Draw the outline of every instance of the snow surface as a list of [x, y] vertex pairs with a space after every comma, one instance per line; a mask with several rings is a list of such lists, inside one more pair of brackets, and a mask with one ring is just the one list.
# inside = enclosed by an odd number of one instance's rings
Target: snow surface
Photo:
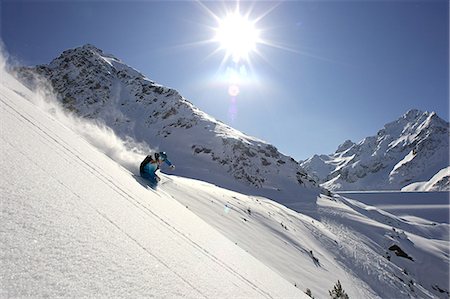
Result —
[[450, 202], [449, 193], [447, 192], [404, 192], [368, 191], [360, 192], [356, 191], [350, 191], [346, 192], [339, 192], [339, 194], [349, 198], [355, 199], [371, 207], [383, 210], [402, 218], [403, 219], [412, 219], [416, 222], [426, 223], [430, 224], [437, 223], [449, 223], [450, 207], [449, 200]]
[[[1, 175], [2, 213], [0, 225], [1, 245], [0, 296], [5, 297], [154, 297], [260, 298], [264, 297], [307, 298], [303, 292], [308, 288], [316, 298], [328, 298], [328, 292], [339, 279], [350, 298], [449, 298], [449, 223], [429, 223], [401, 218], [383, 210], [346, 197], [321, 195], [311, 202], [310, 195], [293, 197], [286, 203], [290, 208], [258, 195], [245, 194], [221, 188], [207, 182], [162, 174], [163, 181], [157, 192], [147, 188], [144, 181], [126, 169], [130, 157], [114, 156], [115, 148], [105, 147], [82, 129], [91, 127], [78, 122], [67, 122], [57, 109], [36, 105], [35, 95], [5, 73], [0, 89], [1, 137]], [[390, 249], [394, 245], [404, 250], [411, 259], [400, 256]], [[113, 139], [105, 128], [106, 139]]]
[[140, 298], [146, 297], [173, 298], [179, 297], [196, 298], [278, 297], [283, 298], [306, 298], [304, 293], [222, 235], [164, 192], [153, 192], [141, 184], [125, 169], [99, 151], [50, 114], [45, 113], [29, 101], [35, 96], [7, 74], [2, 74], [0, 92], [1, 134], [1, 209], [0, 232], [1, 270], [0, 297], [117, 297]]
[[442, 169], [432, 177], [429, 181], [413, 183], [402, 188], [402, 191], [433, 191], [446, 190], [450, 189], [450, 166]]

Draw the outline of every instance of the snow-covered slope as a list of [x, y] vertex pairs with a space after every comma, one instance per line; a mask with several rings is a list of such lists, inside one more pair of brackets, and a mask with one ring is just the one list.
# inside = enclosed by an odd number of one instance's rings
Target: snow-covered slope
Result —
[[35, 96], [6, 74], [1, 74], [0, 98], [1, 140], [0, 164], [2, 171], [0, 178], [1, 208], [0, 227], [0, 279], [0, 298], [78, 297], [114, 298], [239, 298], [307, 298], [304, 293], [222, 235], [165, 193], [148, 190], [125, 169], [96, 149], [54, 117], [41, 111], [28, 100]]
[[[162, 188], [178, 200], [247, 251], [303, 290], [310, 289], [316, 298], [327, 298], [329, 290], [338, 279], [343, 283], [344, 288], [351, 298], [418, 298], [437, 297], [446, 298], [448, 289], [448, 241], [449, 223], [439, 223], [423, 220], [416, 222], [397, 217], [384, 211], [364, 204], [355, 200], [337, 196], [333, 198], [322, 195], [313, 206], [294, 206], [300, 213], [262, 197], [248, 196], [219, 188], [203, 182], [197, 182], [175, 177], [165, 182]], [[402, 252], [406, 252], [409, 257], [401, 256]]]
[[141, 180], [89, 144], [60, 119], [52, 108], [46, 114], [28, 101], [35, 96], [10, 77], [2, 75], [0, 91], [1, 139], [1, 175], [2, 213], [0, 225], [1, 244], [0, 293], [2, 297], [154, 297], [261, 298], [268, 297], [305, 298], [303, 291], [310, 289], [316, 298], [327, 298], [329, 291], [339, 279], [350, 298], [449, 298], [449, 225], [445, 223], [416, 222], [400, 218], [381, 210], [341, 196], [328, 197], [322, 194], [313, 201], [299, 200], [288, 204], [300, 214], [267, 198], [239, 193], [221, 188], [205, 182], [165, 174], [158, 192], [146, 188]]
[[[368, 137], [356, 144], [348, 140], [341, 145], [336, 152], [330, 155], [316, 155], [302, 162], [301, 166], [319, 181], [324, 188], [335, 190], [399, 190], [407, 185], [416, 182], [428, 181], [442, 169], [449, 166], [449, 124], [440, 118], [433, 112], [423, 112], [416, 110], [410, 110], [396, 121], [386, 124], [383, 129], [378, 132], [376, 136]], [[448, 184], [442, 183], [435, 190], [449, 190]]]
[[269, 196], [277, 200], [290, 201], [297, 200], [300, 195], [306, 200], [312, 200], [321, 192], [316, 182], [308, 176], [295, 160], [282, 154], [273, 146], [253, 137], [248, 136], [212, 118], [195, 107], [175, 90], [157, 84], [111, 55], [107, 54], [91, 45], [86, 45], [82, 47], [65, 51], [48, 65], [43, 65], [31, 68], [22, 68], [18, 71], [23, 81], [30, 85], [36, 84], [36, 72], [48, 80], [66, 109], [73, 111], [79, 116], [98, 120], [103, 122], [123, 138], [130, 137], [139, 142], [145, 142], [152, 147], [167, 151], [171, 160], [177, 165], [176, 171], [177, 175], [199, 179], [238, 191]]
[[442, 169], [428, 181], [423, 182], [419, 182], [413, 183], [402, 188], [402, 191], [437, 191], [450, 190], [450, 166]]

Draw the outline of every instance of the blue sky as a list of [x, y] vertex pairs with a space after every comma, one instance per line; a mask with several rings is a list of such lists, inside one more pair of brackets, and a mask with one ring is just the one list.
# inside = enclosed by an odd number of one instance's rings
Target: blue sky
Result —
[[[270, 142], [283, 152], [297, 159], [304, 159], [315, 153], [331, 153], [346, 139], [357, 141], [375, 134], [385, 123], [395, 120], [411, 108], [437, 112], [445, 120], [449, 120], [449, 36], [449, 3], [445, 0], [407, 1], [335, 1], [239, 2], [239, 12], [253, 22], [261, 43], [256, 44], [256, 51], [248, 53], [248, 60], [235, 61], [224, 59], [226, 51], [213, 39], [219, 26], [218, 20], [236, 9], [236, 2], [152, 1], [40, 1], [2, 0], [1, 5], [1, 38], [9, 54], [22, 64], [31, 65], [48, 63], [66, 49], [90, 43], [117, 57], [158, 83], [174, 88], [198, 107], [218, 119], [248, 134]], [[239, 73], [239, 95], [232, 97], [228, 91], [231, 84], [228, 75], [234, 71]]]

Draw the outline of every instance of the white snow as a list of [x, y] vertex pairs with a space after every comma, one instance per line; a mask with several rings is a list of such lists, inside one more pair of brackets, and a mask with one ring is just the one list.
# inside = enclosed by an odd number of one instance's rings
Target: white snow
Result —
[[390, 174], [390, 175], [394, 174], [397, 170], [405, 164], [413, 160], [415, 156], [412, 150], [403, 158], [403, 159], [396, 164]]
[[[1, 170], [0, 190], [2, 195], [0, 230], [1, 242], [0, 297], [116, 297], [261, 298], [265, 297], [306, 298], [304, 292], [308, 287], [315, 298], [328, 298], [328, 292], [339, 279], [350, 298], [449, 298], [449, 222], [432, 222], [412, 213], [399, 215], [363, 201], [350, 194], [325, 196], [307, 188], [290, 193], [288, 186], [284, 192], [265, 189], [266, 198], [248, 188], [239, 193], [206, 182], [185, 177], [162, 174], [162, 183], [157, 192], [147, 188], [144, 181], [130, 172], [132, 160], [139, 156], [139, 151], [120, 156], [122, 142], [105, 126], [100, 128], [98, 134], [106, 132], [104, 143], [95, 143], [95, 128], [82, 122], [64, 120], [53, 107], [47, 112], [36, 107], [35, 95], [7, 74], [2, 74], [0, 90], [1, 142]], [[174, 131], [182, 145], [185, 140], [204, 142], [202, 125], [212, 125], [204, 121], [184, 136]], [[215, 169], [205, 167], [201, 160], [207, 153], [199, 151], [192, 166], [180, 159], [176, 162], [177, 168], [204, 167], [205, 175], [213, 176]], [[268, 154], [272, 151], [256, 139], [240, 135], [234, 137], [244, 143], [252, 143]], [[214, 141], [210, 144], [199, 143], [203, 148], [221, 149]], [[395, 246], [402, 249], [411, 259], [402, 257]], [[402, 203], [407, 204], [411, 198], [406, 193]], [[223, 183], [219, 185], [238, 185], [232, 181]], [[285, 206], [268, 198], [278, 198]], [[350, 156], [354, 145], [345, 150]], [[225, 180], [225, 176], [216, 176], [215, 180]], [[380, 193], [378, 199], [385, 197]]]
[[303, 293], [259, 261], [227, 239], [164, 192], [157, 193], [144, 187], [125, 169], [114, 162], [56, 119], [40, 110], [25, 98], [33, 95], [8, 75], [2, 74], [0, 92], [1, 136], [1, 177], [2, 211], [0, 223], [1, 278], [0, 297], [127, 297], [131, 298], [154, 297], [163, 298], [186, 297], [192, 298], [281, 297], [306, 297]]
[[[348, 140], [338, 147], [335, 153], [328, 155], [316, 155], [302, 162], [301, 166], [318, 178], [322, 186], [331, 190], [399, 190], [406, 186], [416, 182], [428, 181], [443, 168], [449, 166], [449, 124], [440, 118], [433, 112], [423, 112], [416, 110], [411, 110], [395, 121], [387, 124], [374, 136], [368, 137], [356, 144]], [[450, 185], [443, 182], [433, 190], [450, 191]], [[404, 190], [419, 190], [419, 187], [410, 187]]]
[[448, 192], [413, 192], [365, 191], [363, 192], [353, 191], [347, 192], [339, 192], [339, 194], [349, 198], [355, 199], [362, 203], [375, 208], [386, 211], [403, 219], [414, 219], [414, 222], [419, 221], [430, 224], [433, 223], [449, 223], [449, 217], [450, 209]]
[[258, 191], [260, 195], [282, 198], [287, 202], [295, 200], [300, 194], [304, 197], [308, 196], [313, 201], [322, 190], [314, 180], [308, 176], [295, 160], [279, 152], [276, 147], [257, 138], [249, 136], [235, 129], [230, 127], [201, 111], [183, 97], [174, 89], [165, 87], [157, 84], [111, 55], [107, 54], [91, 45], [87, 45], [65, 51], [48, 65], [43, 65], [31, 68], [21, 68], [18, 72], [24, 81], [32, 85], [37, 73], [49, 81], [57, 94], [58, 99], [66, 109], [74, 112], [79, 116], [100, 122], [112, 129], [122, 139], [132, 138], [135, 142], [144, 143], [156, 150], [170, 151], [169, 158], [180, 166], [175, 169], [175, 174], [205, 181], [239, 192], [251, 192]]
[[402, 188], [402, 191], [439, 191], [448, 190], [450, 187], [450, 166], [449, 166], [442, 169], [433, 176], [429, 181], [413, 183]]

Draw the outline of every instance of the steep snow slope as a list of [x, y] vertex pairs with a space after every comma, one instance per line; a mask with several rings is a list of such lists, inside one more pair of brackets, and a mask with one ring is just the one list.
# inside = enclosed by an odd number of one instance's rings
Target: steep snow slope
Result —
[[[428, 181], [440, 170], [449, 165], [449, 124], [440, 118], [433, 112], [423, 112], [416, 110], [410, 110], [396, 121], [386, 124], [383, 129], [378, 132], [376, 136], [368, 137], [356, 144], [348, 140], [341, 145], [336, 152], [330, 155], [316, 155], [302, 162], [301, 166], [319, 181], [323, 187], [334, 190], [399, 190], [403, 187], [414, 182]], [[442, 190], [449, 190], [448, 185], [442, 183]]]
[[32, 68], [20, 68], [19, 73], [24, 81], [31, 85], [36, 84], [35, 72], [48, 80], [64, 107], [82, 117], [99, 120], [109, 126], [122, 138], [129, 136], [139, 142], [145, 142], [152, 147], [167, 151], [171, 159], [177, 166], [175, 174], [203, 180], [237, 191], [268, 196], [276, 200], [291, 201], [301, 196], [306, 200], [314, 200], [321, 191], [316, 182], [308, 176], [295, 160], [282, 154], [272, 145], [253, 137], [248, 136], [214, 119], [195, 107], [175, 90], [157, 84], [116, 58], [91, 45], [65, 51], [48, 65], [43, 65]]
[[1, 74], [0, 98], [1, 140], [0, 165], [2, 170], [0, 181], [1, 202], [0, 233], [1, 238], [0, 297], [117, 297], [140, 298], [148, 297], [167, 298], [185, 297], [192, 298], [283, 297], [306, 298], [303, 293], [253, 257], [228, 240], [164, 192], [156, 193], [144, 187], [126, 170], [101, 153], [55, 118], [38, 109], [26, 99], [35, 96], [7, 74]]

